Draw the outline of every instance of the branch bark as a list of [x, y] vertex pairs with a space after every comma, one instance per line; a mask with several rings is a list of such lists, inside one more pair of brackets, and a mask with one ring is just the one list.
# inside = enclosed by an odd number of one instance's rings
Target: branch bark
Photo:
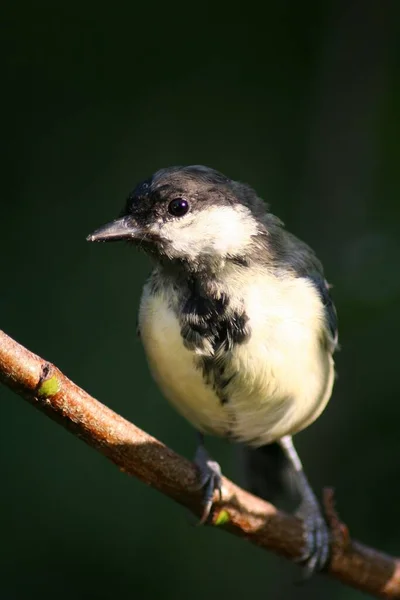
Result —
[[[116, 464], [121, 471], [134, 476], [186, 507], [199, 517], [202, 513], [200, 493], [196, 489], [196, 471], [194, 465], [96, 400], [70, 380], [53, 365], [34, 354], [0, 331], [0, 381]], [[250, 494], [224, 478], [222, 502], [215, 502], [210, 519], [210, 524], [243, 538], [258, 546], [294, 560], [302, 554], [302, 526], [299, 520], [280, 511], [270, 504]], [[400, 561], [350, 539], [347, 529], [338, 519], [333, 506], [332, 494], [327, 492], [325, 496], [326, 512], [333, 534], [332, 557], [326, 573], [348, 585], [380, 598], [400, 599]]]

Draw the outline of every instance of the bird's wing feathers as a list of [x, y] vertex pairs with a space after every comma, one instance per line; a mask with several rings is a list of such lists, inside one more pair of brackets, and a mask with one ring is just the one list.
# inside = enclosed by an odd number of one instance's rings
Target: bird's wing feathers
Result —
[[338, 330], [337, 315], [335, 306], [329, 292], [330, 286], [324, 276], [323, 268], [321, 263], [312, 249], [305, 243], [289, 232], [282, 235], [282, 227], [277, 227], [274, 232], [277, 237], [274, 244], [276, 252], [277, 265], [283, 267], [284, 271], [288, 270], [294, 272], [299, 277], [304, 277], [309, 279], [313, 284], [318, 292], [325, 309], [325, 313], [326, 333], [329, 350], [332, 354], [338, 346]]
[[321, 274], [315, 274], [309, 277], [313, 283], [319, 294], [325, 309], [325, 318], [327, 329], [329, 348], [332, 354], [337, 349], [338, 345], [338, 325], [337, 314], [335, 306], [329, 292], [329, 285], [328, 283]]

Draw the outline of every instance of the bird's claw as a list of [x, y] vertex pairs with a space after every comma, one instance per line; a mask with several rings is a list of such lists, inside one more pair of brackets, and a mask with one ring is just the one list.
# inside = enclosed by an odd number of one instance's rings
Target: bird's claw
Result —
[[330, 550], [330, 532], [318, 506], [313, 504], [305, 504], [297, 511], [296, 515], [303, 520], [305, 549], [302, 555], [295, 561], [303, 564], [302, 581], [308, 580], [314, 573], [323, 569], [326, 565], [328, 561]]
[[204, 447], [200, 445], [197, 449], [194, 460], [199, 472], [198, 484], [196, 485], [196, 489], [203, 489], [203, 512], [200, 520], [198, 524], [200, 525], [205, 523], [209, 517], [213, 502], [214, 493], [217, 489], [220, 501], [222, 498], [222, 475], [220, 465], [215, 461], [211, 459]]

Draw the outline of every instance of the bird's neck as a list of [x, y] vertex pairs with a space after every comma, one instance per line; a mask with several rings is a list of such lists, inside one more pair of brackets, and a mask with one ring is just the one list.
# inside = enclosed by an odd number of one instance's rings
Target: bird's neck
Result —
[[249, 264], [243, 260], [236, 261], [224, 261], [224, 265], [219, 268], [215, 268], [215, 263], [211, 266], [206, 263], [201, 265], [203, 267], [194, 269], [183, 262], [179, 263], [168, 260], [165, 264], [159, 263], [156, 269], [158, 278], [168, 287], [172, 286], [178, 293], [184, 297], [193, 297], [206, 298], [212, 301], [218, 301], [222, 298], [232, 294], [235, 287], [238, 292], [236, 282], [245, 281], [244, 272], [249, 270]]

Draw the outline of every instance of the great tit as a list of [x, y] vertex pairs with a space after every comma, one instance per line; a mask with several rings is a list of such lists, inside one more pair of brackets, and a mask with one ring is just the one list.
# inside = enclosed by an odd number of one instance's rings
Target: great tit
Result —
[[203, 522], [208, 518], [215, 490], [221, 492], [221, 469], [205, 450], [203, 434], [222, 436], [247, 448], [246, 460], [251, 488], [270, 500], [276, 487], [283, 483], [285, 471], [290, 470], [301, 500], [298, 513], [304, 520], [305, 548], [302, 560], [308, 574], [325, 567], [329, 556], [329, 532], [292, 441], [292, 435], [307, 427], [322, 413], [331, 395], [334, 379], [333, 353], [337, 345], [337, 317], [320, 261], [310, 247], [288, 232], [251, 187], [233, 180], [211, 168], [196, 165], [161, 169], [138, 185], [129, 196], [121, 216], [88, 236], [88, 241], [103, 242], [127, 240], [151, 256], [155, 267], [143, 288], [138, 320], [140, 335], [152, 374], [166, 398], [197, 430], [199, 438], [195, 459], [204, 496]]

